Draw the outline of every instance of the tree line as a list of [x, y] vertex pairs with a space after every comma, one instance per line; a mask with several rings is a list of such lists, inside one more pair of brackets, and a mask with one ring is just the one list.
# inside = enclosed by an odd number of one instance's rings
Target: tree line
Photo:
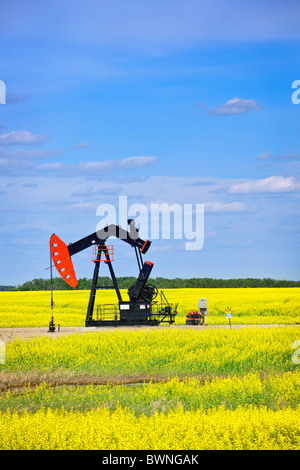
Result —
[[[171, 279], [160, 277], [149, 278], [148, 283], [153, 284], [159, 289], [168, 288], [248, 288], [252, 287], [256, 288], [269, 287], [300, 287], [300, 281], [284, 280], [277, 280], [270, 278], [265, 278], [261, 279], [257, 278], [220, 279], [208, 278], [191, 278], [187, 279], [177, 278]], [[51, 289], [50, 279], [39, 278], [24, 282], [24, 283], [15, 287], [9, 286], [0, 286], [0, 291], [1, 290], [28, 291], [39, 291]], [[118, 277], [117, 281], [120, 289], [127, 289], [136, 282], [136, 277]], [[73, 290], [61, 277], [55, 277], [52, 281], [54, 290]], [[97, 284], [99, 288], [113, 288], [113, 284], [110, 277], [99, 277]], [[77, 290], [89, 290], [91, 287], [92, 279], [82, 278], [78, 280]]]

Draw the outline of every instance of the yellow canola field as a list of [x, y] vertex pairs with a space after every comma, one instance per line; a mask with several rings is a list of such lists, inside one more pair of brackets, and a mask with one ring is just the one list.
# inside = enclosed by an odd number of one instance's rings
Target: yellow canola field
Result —
[[[239, 288], [209, 289], [186, 288], [182, 289], [163, 289], [169, 303], [178, 303], [178, 314], [176, 318], [176, 324], [184, 324], [186, 315], [189, 310], [194, 310], [198, 308], [198, 298], [207, 298], [208, 313], [207, 320], [208, 324], [228, 324], [225, 314], [225, 309], [229, 306], [232, 311], [231, 324], [293, 324], [300, 323], [300, 288]], [[0, 328], [11, 327], [43, 327], [48, 326], [51, 315], [50, 300], [50, 291], [17, 291], [15, 292], [0, 292]], [[89, 297], [89, 291], [73, 291], [54, 291], [54, 307], [53, 311], [55, 323], [65, 326], [84, 326], [86, 313]], [[97, 292], [95, 305], [102, 303], [118, 303], [115, 291], [103, 291]], [[124, 300], [128, 300], [127, 290], [121, 291]]]
[[28, 340], [17, 339], [7, 344], [6, 351], [6, 364], [0, 365], [0, 371], [21, 375], [28, 382], [31, 376], [37, 378], [37, 374], [44, 380], [43, 376], [75, 377], [82, 374], [90, 378], [89, 383], [100, 378], [104, 381], [129, 379], [133, 381], [143, 379], [194, 376], [213, 376], [229, 374], [244, 374], [254, 370], [263, 373], [291, 371], [298, 367], [292, 360], [294, 352], [297, 360], [298, 354], [293, 345], [297, 346], [300, 333], [300, 326], [252, 327], [231, 329], [227, 328], [151, 328], [131, 330], [121, 329], [105, 330], [55, 337], [46, 335]]
[[[48, 336], [26, 340], [17, 339], [6, 344], [6, 363], [0, 366], [0, 374], [4, 382], [15, 377], [28, 383], [33, 378], [43, 380], [51, 379], [85, 377], [92, 383], [94, 378], [102, 377], [107, 380], [146, 377], [163, 377], [168, 383], [146, 385], [132, 389], [113, 387], [102, 388], [92, 385], [87, 388], [52, 387], [43, 383], [37, 387], [28, 386], [15, 392], [1, 392], [0, 401], [0, 449], [72, 449], [131, 450], [274, 449], [300, 449], [299, 355], [294, 346], [299, 340], [299, 292], [298, 288], [292, 289], [182, 289], [165, 291], [170, 302], [181, 302], [177, 323], [184, 322], [186, 310], [197, 307], [198, 297], [207, 297], [209, 307], [208, 324], [228, 323], [223, 308], [230, 304], [233, 313], [232, 323], [277, 323], [291, 324], [295, 326], [256, 328], [158, 328], [130, 330], [97, 331], [58, 337]], [[1, 326], [47, 326], [50, 317], [49, 292], [10, 292], [1, 294]], [[63, 325], [84, 325], [85, 311], [89, 293], [85, 291], [55, 291], [55, 320]], [[111, 292], [103, 292], [107, 302], [114, 302]], [[191, 380], [179, 381], [178, 377], [187, 378], [194, 376]], [[196, 377], [207, 377], [205, 384]]]
[[86, 412], [42, 409], [33, 414], [29, 413], [5, 412], [0, 416], [0, 449], [44, 449], [80, 450], [89, 449], [112, 450], [160, 450], [235, 449], [251, 450], [258, 449], [299, 449], [300, 441], [300, 406], [295, 410], [288, 408], [274, 411], [264, 407], [239, 407], [232, 411], [223, 406], [205, 412], [201, 409], [194, 411], [184, 411], [182, 406], [167, 413], [155, 412], [150, 418], [143, 415], [137, 417], [131, 412], [118, 406], [114, 412], [106, 408], [100, 408]]

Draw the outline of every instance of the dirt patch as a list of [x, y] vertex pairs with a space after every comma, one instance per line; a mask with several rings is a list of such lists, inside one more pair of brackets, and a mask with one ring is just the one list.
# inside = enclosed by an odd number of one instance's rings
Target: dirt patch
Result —
[[[53, 386], [61, 386], [66, 385], [70, 386], [81, 385], [140, 385], [150, 383], [166, 383], [173, 377], [156, 374], [152, 375], [147, 374], [130, 377], [123, 376], [107, 377], [93, 376], [86, 374], [75, 374], [70, 371], [64, 370], [53, 373], [39, 374], [35, 371], [19, 374], [0, 372], [0, 392], [19, 389], [22, 391], [23, 387], [26, 386], [31, 388], [39, 385], [43, 383]], [[193, 377], [202, 382], [211, 381], [215, 376], [205, 375], [195, 375]], [[187, 376], [175, 376], [180, 381], [185, 380]]]
[[[102, 331], [111, 331], [111, 332], [123, 330], [125, 329], [135, 331], [142, 328], [146, 329], [154, 327], [142, 326], [140, 327], [60, 327], [60, 331], [56, 328], [55, 332], [49, 332], [48, 327], [39, 327], [17, 328], [0, 328], [0, 340], [5, 342], [9, 342], [19, 338], [20, 339], [25, 339], [41, 337], [46, 335], [50, 338], [57, 338], [59, 337], [77, 333], [81, 334], [84, 333], [92, 333]], [[157, 326], [156, 328], [161, 328]]]
[[[0, 328], [0, 340], [6, 343], [14, 340], [18, 338], [27, 340], [25, 339], [40, 337], [46, 335], [51, 338], [55, 338], [76, 333], [90, 333], [104, 331], [108, 331], [112, 332], [125, 330], [136, 331], [143, 329], [150, 330], [166, 328], [171, 329], [187, 329], [203, 331], [205, 329], [221, 329], [225, 328], [229, 329], [229, 325], [211, 325], [201, 326], [179, 325], [161, 325], [157, 326], [130, 326], [126, 327], [122, 326], [114, 327], [61, 327], [59, 332], [56, 328], [56, 332], [49, 332], [47, 327], [10, 328]], [[270, 327], [291, 326], [289, 325], [231, 325], [232, 329], [246, 328], [254, 326], [257, 327]], [[292, 325], [295, 326], [300, 326], [300, 325]]]
[[57, 330], [53, 333], [48, 332], [48, 327], [29, 327], [27, 328], [0, 328], [0, 340], [5, 342], [9, 342], [14, 340], [18, 338], [21, 339], [27, 339], [47, 335], [50, 337], [58, 337], [76, 333], [84, 329], [80, 327], [67, 327], [61, 328], [59, 332]]
[[138, 384], [151, 381], [149, 380], [158, 381], [165, 381], [165, 378], [157, 377], [158, 378], [153, 377], [141, 376], [132, 378], [130, 377], [102, 377], [92, 376], [85, 374], [74, 374], [70, 371], [63, 370], [65, 371], [56, 371], [55, 373], [39, 374], [34, 371], [32, 371], [20, 374], [0, 372], [0, 391], [4, 391], [21, 388], [25, 386], [33, 387], [43, 383], [53, 386], [72, 385], [105, 385], [109, 384], [113, 385], [128, 384]]

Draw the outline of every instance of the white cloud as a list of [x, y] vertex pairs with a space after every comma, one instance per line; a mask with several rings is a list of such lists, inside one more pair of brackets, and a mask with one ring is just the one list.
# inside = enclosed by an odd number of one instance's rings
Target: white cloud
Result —
[[257, 111], [261, 109], [261, 107], [257, 101], [253, 100], [249, 100], [243, 99], [237, 97], [232, 99], [227, 101], [227, 102], [209, 110], [209, 114], [214, 115], [223, 115], [244, 114], [253, 111]]
[[251, 180], [236, 184], [231, 185], [229, 189], [229, 193], [241, 193], [245, 194], [254, 193], [278, 193], [295, 191], [300, 189], [300, 184], [296, 182], [295, 177], [270, 176], [270, 177], [258, 180]]
[[272, 158], [272, 152], [269, 150], [266, 151], [260, 154], [256, 157], [256, 159], [261, 160]]
[[43, 164], [39, 166], [38, 165], [38, 169], [49, 171], [47, 170], [62, 170], [67, 168], [67, 165], [66, 165], [62, 163], [45, 163], [47, 164]]
[[21, 159], [0, 158], [0, 168], [6, 173], [11, 173], [15, 174], [15, 173], [19, 174], [21, 172], [27, 171], [31, 169], [32, 165], [31, 160]]
[[89, 146], [88, 142], [82, 142], [82, 143], [74, 145], [74, 148], [77, 149], [83, 149], [90, 148], [90, 144]]
[[113, 160], [90, 162], [82, 162], [77, 166], [84, 170], [88, 170], [96, 171], [98, 170], [103, 171], [119, 169], [123, 169], [126, 170], [138, 167], [144, 167], [154, 163], [157, 161], [157, 157], [153, 156], [140, 156], [136, 157], [130, 157], [119, 160]]
[[204, 209], [205, 213], [210, 212], [227, 212], [225, 213], [232, 212], [241, 212], [246, 210], [247, 208], [246, 204], [238, 202], [227, 203], [223, 203], [215, 201], [211, 201], [213, 202], [208, 202], [204, 203]]
[[9, 133], [6, 133], [0, 134], [0, 144], [32, 144], [41, 143], [46, 141], [49, 140], [49, 136], [34, 134], [28, 131], [22, 130], [16, 130], [18, 131], [13, 131]]
[[136, 167], [144, 167], [154, 163], [158, 160], [156, 156], [138, 156], [136, 157], [129, 157], [122, 160], [122, 165], [124, 169], [128, 169]]
[[297, 153], [287, 152], [283, 154], [278, 156], [274, 156], [270, 150], [268, 150], [260, 154], [255, 158], [258, 160], [264, 160], [268, 159], [285, 161], [294, 160], [300, 160], [300, 153]]
[[68, 174], [71, 176], [78, 175], [78, 176], [100, 174], [98, 173], [116, 170], [129, 170], [134, 168], [143, 167], [153, 164], [157, 161], [157, 156], [141, 156], [139, 157], [130, 157], [118, 160], [95, 161], [89, 162], [80, 162], [76, 165], [68, 165], [61, 163], [49, 163], [38, 166], [37, 169], [41, 170], [50, 171], [60, 171], [64, 176]]
[[99, 201], [89, 201], [87, 202], [82, 202], [74, 204], [67, 205], [66, 208], [67, 209], [74, 209], [87, 210], [91, 210], [95, 211], [98, 205], [99, 205]]

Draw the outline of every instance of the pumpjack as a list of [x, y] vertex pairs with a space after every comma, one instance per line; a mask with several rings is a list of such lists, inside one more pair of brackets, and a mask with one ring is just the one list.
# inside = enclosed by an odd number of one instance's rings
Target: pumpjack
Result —
[[[163, 292], [158, 290], [154, 285], [147, 283], [154, 264], [148, 260], [143, 262], [142, 255], [146, 254], [151, 245], [152, 241], [140, 239], [134, 219], [128, 219], [129, 232], [117, 225], [111, 224], [98, 231], [75, 242], [67, 245], [54, 233], [50, 239], [50, 253], [53, 263], [59, 274], [74, 290], [78, 284], [71, 257], [89, 247], [93, 247], [93, 262], [95, 263], [89, 300], [85, 323], [86, 327], [100, 326], [137, 325], [158, 325], [163, 322], [171, 324], [175, 322], [178, 304], [173, 305], [168, 302]], [[129, 300], [123, 300], [121, 294], [113, 268], [114, 254], [113, 245], [107, 245], [106, 240], [112, 236], [118, 238], [134, 248], [139, 270], [137, 280], [127, 291]], [[108, 266], [113, 285], [118, 299], [118, 304], [105, 304], [97, 305], [96, 316], [94, 316], [96, 292], [102, 288], [97, 285], [101, 260]]]

